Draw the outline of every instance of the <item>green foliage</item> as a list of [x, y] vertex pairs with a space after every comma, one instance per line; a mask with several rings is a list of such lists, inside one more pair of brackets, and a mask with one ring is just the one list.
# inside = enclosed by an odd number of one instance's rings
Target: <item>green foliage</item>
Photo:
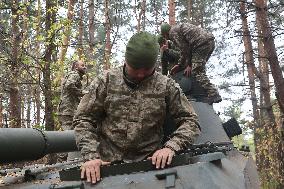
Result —
[[45, 126], [44, 125], [36, 124], [32, 127], [40, 130], [45, 130]]
[[[274, 179], [272, 179], [266, 182], [263, 182], [262, 187], [261, 185], [261, 189], [279, 189], [281, 188], [281, 184], [278, 180]], [[261, 177], [262, 177], [261, 173], [260, 176]]]

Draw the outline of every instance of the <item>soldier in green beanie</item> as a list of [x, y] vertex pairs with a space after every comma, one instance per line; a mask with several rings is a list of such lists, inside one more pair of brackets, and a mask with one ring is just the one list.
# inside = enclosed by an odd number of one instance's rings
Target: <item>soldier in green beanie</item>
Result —
[[158, 43], [156, 43], [156, 37], [153, 35], [146, 32], [140, 32], [131, 37], [126, 47], [125, 57], [126, 61], [132, 68], [137, 69], [145, 68], [149, 69], [155, 67], [155, 66], [157, 59], [158, 52], [159, 46], [158, 48]]
[[158, 42], [160, 46], [160, 48], [162, 72], [163, 75], [168, 75], [169, 71], [176, 65], [177, 65], [180, 57], [180, 52], [178, 48], [176, 48], [172, 41], [168, 40], [165, 39], [162, 35], [158, 35]]
[[[108, 70], [95, 78], [89, 88], [88, 93], [84, 95], [78, 107], [73, 123], [75, 127], [75, 137], [77, 145], [80, 150], [85, 162], [82, 166], [81, 177], [86, 177], [88, 182], [97, 183], [100, 179], [100, 166], [108, 164], [114, 161], [120, 161], [127, 162], [140, 161], [149, 158], [157, 169], [162, 168], [171, 163], [174, 154], [189, 147], [200, 132], [198, 120], [190, 103], [182, 92], [179, 86], [171, 79], [155, 71], [156, 62], [159, 48], [156, 37], [147, 32], [140, 32], [131, 37], [126, 47], [125, 56], [125, 64], [121, 67]], [[169, 140], [163, 143], [163, 126], [166, 116], [166, 107], [169, 107], [169, 112], [177, 124], [177, 130], [171, 136]]]
[[206, 68], [205, 66], [213, 51], [215, 47], [215, 43], [213, 34], [209, 32], [204, 29], [189, 23], [185, 23], [178, 25], [171, 26], [167, 23], [163, 23], [161, 26], [161, 35], [165, 38], [174, 42], [174, 43], [180, 50], [181, 54], [178, 65], [174, 66], [171, 71], [173, 74], [181, 70], [184, 70], [184, 73], [188, 78], [192, 71], [192, 73], [202, 88], [207, 92], [208, 96], [208, 103], [210, 104], [217, 103], [222, 101], [222, 99], [218, 92], [216, 88], [210, 81], [206, 74]]

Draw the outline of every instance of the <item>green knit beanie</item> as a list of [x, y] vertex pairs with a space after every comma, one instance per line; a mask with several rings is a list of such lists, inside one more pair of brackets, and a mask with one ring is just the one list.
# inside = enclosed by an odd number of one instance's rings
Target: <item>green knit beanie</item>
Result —
[[130, 39], [126, 47], [125, 58], [128, 65], [135, 69], [146, 68], [152, 68], [155, 66], [157, 59], [159, 47], [158, 46], [157, 40], [155, 36], [147, 32], [141, 32], [134, 34]]
[[171, 24], [170, 26], [168, 23], [163, 23], [161, 26], [161, 34], [163, 35], [169, 33], [169, 32], [171, 28]]

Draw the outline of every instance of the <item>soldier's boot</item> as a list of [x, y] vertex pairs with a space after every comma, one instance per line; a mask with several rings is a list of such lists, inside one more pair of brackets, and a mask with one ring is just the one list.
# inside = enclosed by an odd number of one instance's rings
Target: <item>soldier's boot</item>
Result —
[[218, 92], [218, 90], [213, 86], [215, 85], [211, 85], [208, 89], [207, 93], [208, 92], [207, 102], [210, 106], [211, 105], [214, 103], [218, 103], [222, 101], [222, 98]]
[[208, 97], [208, 104], [211, 105], [214, 103], [218, 103], [222, 101], [222, 97], [217, 93], [216, 95]]

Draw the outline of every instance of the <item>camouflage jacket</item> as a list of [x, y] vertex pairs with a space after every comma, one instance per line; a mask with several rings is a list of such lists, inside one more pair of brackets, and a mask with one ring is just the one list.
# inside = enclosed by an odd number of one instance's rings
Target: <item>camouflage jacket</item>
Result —
[[71, 72], [67, 74], [63, 80], [61, 87], [61, 91], [60, 102], [58, 108], [58, 115], [67, 115], [74, 116], [74, 113], [77, 108], [78, 105], [82, 96], [82, 84], [81, 82], [83, 78], [79, 74], [77, 71], [71, 71]]
[[188, 66], [186, 65], [191, 64], [190, 59], [195, 50], [199, 47], [206, 44], [209, 41], [215, 40], [213, 34], [200, 27], [187, 23], [185, 24], [175, 25], [170, 29], [169, 33], [169, 37], [180, 50], [181, 52], [181, 56], [179, 62], [183, 67]]
[[[105, 161], [113, 161], [117, 160], [132, 161], [138, 161], [146, 158], [156, 150], [162, 147], [163, 131], [163, 125], [166, 114], [166, 106], [168, 106], [178, 128], [164, 146], [170, 147], [176, 151], [187, 148], [199, 133], [199, 125], [197, 117], [191, 105], [182, 93], [178, 85], [171, 79], [157, 72], [140, 83], [138, 87], [134, 89], [130, 88], [125, 82], [123, 68], [121, 67], [105, 73], [102, 76], [98, 77], [92, 82], [86, 95], [84, 95], [79, 105], [73, 122], [75, 129], [75, 134], [76, 142], [85, 160], [99, 158]], [[166, 105], [166, 97], [168, 101]]]
[[163, 75], [167, 75], [168, 73], [174, 65], [178, 64], [178, 63], [180, 56], [180, 52], [178, 48], [174, 45], [172, 41], [168, 41], [169, 47], [168, 49], [163, 52], [162, 53], [161, 57], [162, 73]]

